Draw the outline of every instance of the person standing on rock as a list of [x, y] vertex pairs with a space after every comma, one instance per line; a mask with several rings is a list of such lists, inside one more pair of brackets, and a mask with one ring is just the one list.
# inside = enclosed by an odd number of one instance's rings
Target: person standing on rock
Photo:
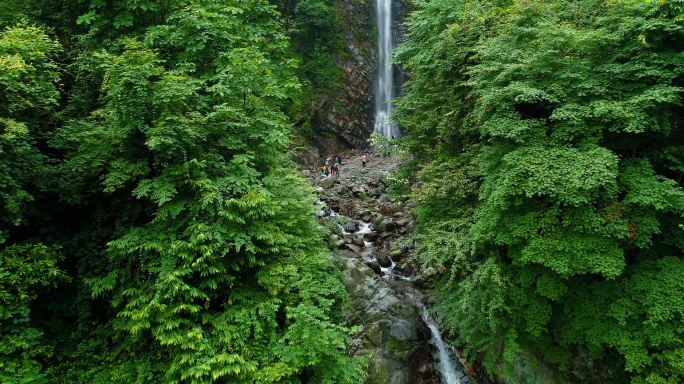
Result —
[[339, 177], [339, 165], [337, 163], [333, 163], [331, 167], [332, 172], [332, 176]]
[[361, 161], [362, 159], [362, 167], [364, 167], [364, 169], [368, 160], [368, 154], [366, 151], [362, 156]]
[[342, 153], [339, 153], [336, 158], [336, 163], [339, 165], [343, 164], [342, 163]]

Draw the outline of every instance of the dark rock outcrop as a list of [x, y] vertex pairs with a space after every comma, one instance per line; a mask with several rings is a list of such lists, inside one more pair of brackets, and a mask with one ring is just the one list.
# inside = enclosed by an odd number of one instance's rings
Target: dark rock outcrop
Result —
[[388, 255], [384, 254], [376, 254], [376, 256], [375, 257], [379, 265], [386, 268], [391, 266], [392, 265], [392, 261]]
[[374, 109], [373, 86], [377, 63], [377, 41], [372, 32], [375, 24], [374, 15], [374, 0], [338, 0], [336, 4], [338, 25], [341, 31], [344, 48], [343, 52], [333, 54], [332, 59], [336, 67], [340, 70], [342, 75], [341, 86], [322, 99], [314, 106], [315, 114], [312, 120], [315, 137], [315, 146], [324, 153], [333, 154], [343, 149], [366, 147], [366, 141], [373, 129]]

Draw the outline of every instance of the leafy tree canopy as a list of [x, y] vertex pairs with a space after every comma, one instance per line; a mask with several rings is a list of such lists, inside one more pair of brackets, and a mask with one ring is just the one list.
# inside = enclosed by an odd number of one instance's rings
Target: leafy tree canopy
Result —
[[[489, 370], [520, 381], [518, 366], [528, 364], [527, 352], [551, 364], [569, 381], [622, 382], [678, 382], [684, 377], [679, 358], [684, 323], [666, 298], [655, 299], [665, 287], [677, 293], [680, 285], [661, 274], [664, 267], [675, 271], [682, 256], [684, 234], [678, 226], [684, 207], [680, 145], [681, 83], [684, 73], [682, 50], [683, 26], [672, 19], [671, 9], [633, 1], [475, 1], [440, 0], [419, 3], [408, 22], [410, 39], [397, 49], [396, 57], [411, 73], [405, 96], [398, 101], [397, 115], [407, 134], [406, 143], [422, 161], [419, 177], [423, 184], [414, 194], [421, 224], [417, 237], [420, 256], [429, 263], [452, 266], [452, 273], [437, 292], [438, 307], [445, 315], [445, 324], [456, 331], [473, 357], [480, 356]], [[597, 374], [591, 365], [605, 368]]]
[[[295, 74], [299, 67], [281, 30], [276, 9], [265, 1], [116, 1], [66, 1], [58, 12], [43, 19], [59, 30], [66, 52], [39, 27], [21, 24], [0, 33], [0, 230], [0, 282], [2, 342], [0, 372], [2, 382], [107, 382], [356, 383], [363, 380], [363, 359], [351, 358], [345, 351], [350, 331], [339, 316], [347, 294], [330, 262], [312, 211], [313, 191], [294, 170], [290, 158], [291, 126], [285, 112], [301, 95], [301, 85]], [[44, 289], [60, 281], [60, 294]], [[26, 224], [24, 234], [11, 229]], [[322, 11], [315, 3], [308, 11]], [[14, 8], [18, 16], [26, 8]]]

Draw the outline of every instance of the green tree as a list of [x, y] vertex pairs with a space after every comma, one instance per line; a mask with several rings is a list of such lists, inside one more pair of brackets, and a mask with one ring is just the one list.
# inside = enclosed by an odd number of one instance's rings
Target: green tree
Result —
[[60, 46], [46, 35], [42, 29], [30, 26], [21, 25], [0, 31], [0, 200], [3, 204], [0, 208], [0, 244], [5, 243], [11, 229], [24, 223], [28, 203], [33, 200], [33, 190], [45, 173], [44, 158], [35, 147], [40, 130], [40, 125], [37, 121], [45, 111], [56, 105], [59, 95], [56, 85], [60, 78], [57, 70], [57, 66], [52, 59], [60, 50]]
[[[682, 256], [684, 233], [677, 227], [684, 209], [679, 128], [683, 53], [676, 43], [684, 32], [667, 14], [652, 11], [646, 3], [589, 1], [464, 2], [447, 0], [420, 4], [409, 21], [410, 39], [397, 51], [397, 57], [412, 73], [405, 96], [398, 104], [397, 113], [408, 134], [407, 142], [423, 161], [422, 186], [416, 193], [421, 230], [417, 236], [425, 261], [452, 266], [451, 278], [444, 281], [437, 295], [438, 306], [446, 315], [445, 324], [456, 331], [472, 356], [480, 356], [489, 370], [513, 378], [529, 352], [552, 364], [570, 381], [625, 382], [625, 376], [636, 382], [678, 382], [684, 375], [677, 362], [684, 326], [677, 311], [653, 301], [665, 288], [678, 293], [681, 286], [670, 279], [649, 283], [646, 275], [656, 276], [666, 268], [677, 269]], [[604, 367], [598, 374], [592, 372], [591, 365]], [[455, 178], [439, 169], [454, 169]]]
[[[362, 363], [343, 353], [349, 336], [338, 315], [346, 293], [327, 261], [321, 238], [312, 219], [312, 192], [291, 169], [288, 150], [291, 128], [282, 110], [297, 94], [299, 85], [292, 74], [296, 63], [287, 57], [287, 40], [279, 33], [273, 9], [263, 0], [243, 2], [205, 2], [181, 7], [168, 16], [168, 23], [148, 28], [140, 38], [121, 38], [108, 50], [95, 55], [104, 73], [101, 108], [61, 129], [52, 143], [68, 153], [63, 170], [74, 200], [110, 202], [110, 209], [119, 210], [106, 251], [108, 267], [88, 280], [95, 296], [113, 302], [117, 318], [106, 321], [115, 331], [113, 337], [137, 359], [160, 362], [144, 375], [131, 371], [130, 362], [109, 359], [113, 381], [142, 380], [158, 368], [166, 374], [159, 382], [317, 382], [353, 383], [362, 380]], [[105, 373], [91, 373], [105, 379]]]
[[56, 63], [51, 59], [60, 49], [59, 44], [50, 39], [43, 30], [32, 26], [19, 25], [0, 32], [0, 87], [0, 116], [7, 118], [17, 118], [19, 114], [31, 108], [47, 108], [56, 104], [59, 97], [59, 93], [55, 85], [59, 80]]
[[42, 341], [42, 330], [31, 325], [31, 304], [41, 290], [53, 286], [61, 279], [65, 278], [65, 274], [56, 267], [61, 256], [53, 250], [43, 245], [14, 245], [0, 249], [0, 331], [0, 380], [4, 383], [47, 383], [41, 364], [51, 353], [51, 348]]

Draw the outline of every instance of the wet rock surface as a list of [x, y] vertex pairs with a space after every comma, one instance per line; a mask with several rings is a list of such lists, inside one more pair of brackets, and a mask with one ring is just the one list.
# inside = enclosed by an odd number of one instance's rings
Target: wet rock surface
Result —
[[[334, 188], [318, 189], [321, 210], [320, 221], [335, 233], [328, 243], [338, 254], [336, 261], [342, 273], [342, 280], [350, 294], [350, 301], [343, 315], [350, 325], [361, 325], [361, 331], [355, 336], [352, 351], [356, 354], [372, 353], [367, 384], [441, 384], [433, 356], [435, 349], [431, 332], [418, 309], [423, 296], [418, 287], [427, 287], [443, 272], [432, 269], [424, 276], [420, 274], [420, 267], [408, 256], [413, 246], [407, 239], [408, 228], [415, 228], [415, 219], [404, 199], [393, 200], [387, 193], [388, 182], [387, 175], [398, 168], [400, 160], [396, 157], [371, 156], [366, 166], [362, 168], [359, 151], [347, 151], [344, 155], [339, 177], [334, 178]], [[320, 175], [311, 175], [312, 182], [320, 182]], [[464, 384], [468, 382], [468, 377], [464, 376]]]
[[[337, 260], [342, 271], [342, 280], [350, 293], [351, 299], [344, 313], [345, 317], [351, 324], [363, 324], [362, 332], [356, 337], [355, 354], [373, 353], [370, 365], [368, 383], [383, 383], [406, 384], [433, 382], [421, 379], [422, 376], [429, 376], [427, 367], [419, 361], [426, 355], [430, 355], [426, 342], [430, 335], [426, 329], [416, 308], [410, 304], [400, 300], [388, 286], [380, 280], [371, 268], [356, 258], [350, 257], [342, 257]], [[425, 369], [418, 374], [412, 370], [412, 366], [418, 366]]]

